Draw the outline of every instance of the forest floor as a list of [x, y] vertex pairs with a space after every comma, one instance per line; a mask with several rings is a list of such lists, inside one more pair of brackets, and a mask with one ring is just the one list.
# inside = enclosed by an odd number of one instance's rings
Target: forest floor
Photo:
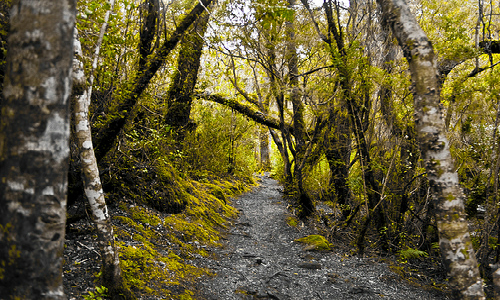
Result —
[[[391, 254], [382, 257], [380, 253], [367, 253], [364, 257], [350, 255], [349, 230], [337, 234], [331, 251], [312, 251], [295, 240], [313, 234], [318, 234], [317, 223], [306, 224], [300, 223], [289, 225], [291, 220], [298, 221], [290, 212], [287, 200], [283, 198], [280, 184], [267, 174], [259, 177], [259, 186], [232, 200], [232, 204], [239, 212], [238, 218], [230, 220], [227, 227], [221, 235], [222, 247], [202, 246], [208, 255], [193, 255], [183, 259], [186, 265], [194, 265], [197, 270], [206, 270], [214, 276], [205, 275], [188, 282], [180, 282], [171, 288], [178, 289], [177, 296], [167, 296], [159, 290], [151, 294], [138, 293], [138, 299], [193, 299], [220, 300], [243, 299], [288, 299], [292, 300], [337, 299], [450, 299], [445, 292], [446, 288], [444, 272], [437, 264], [419, 260], [402, 265]], [[98, 285], [99, 257], [93, 227], [87, 217], [70, 224], [66, 235], [64, 274], [64, 284], [65, 292], [70, 300], [81, 299], [90, 292], [95, 292]], [[170, 244], [165, 234], [157, 243]], [[111, 206], [112, 215], [124, 213]], [[114, 221], [115, 226], [125, 226]], [[126, 228], [129, 232], [135, 229]]]
[[[236, 199], [233, 204], [241, 213], [232, 228], [228, 231], [226, 241], [222, 248], [213, 249], [214, 259], [201, 259], [195, 262], [199, 265], [211, 269], [216, 275], [199, 282], [197, 299], [296, 299], [405, 299], [449, 299], [445, 293], [420, 285], [403, 274], [404, 278], [391, 270], [397, 263], [387, 258], [383, 261], [379, 256], [369, 257], [350, 256], [343, 241], [334, 242], [333, 251], [307, 251], [305, 245], [294, 240], [316, 233], [310, 226], [291, 226], [286, 222], [291, 215], [280, 192], [281, 188], [277, 181], [266, 176], [262, 176], [260, 186]], [[396, 267], [401, 273], [402, 267]]]

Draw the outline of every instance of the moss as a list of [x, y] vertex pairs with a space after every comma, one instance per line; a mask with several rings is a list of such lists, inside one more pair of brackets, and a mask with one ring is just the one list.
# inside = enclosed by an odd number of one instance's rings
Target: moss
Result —
[[[166, 297], [174, 297], [169, 288], [180, 285], [180, 281], [193, 280], [201, 276], [209, 274], [208, 270], [195, 267], [186, 263], [177, 255], [171, 252], [167, 255], [163, 255], [153, 248], [152, 244], [147, 241], [139, 245], [132, 245], [128, 246], [123, 243], [118, 244], [121, 249], [120, 253], [121, 265], [125, 281], [132, 289], [141, 294], [145, 294]], [[178, 299], [182, 299], [180, 294]]]
[[162, 222], [160, 218], [152, 211], [144, 207], [134, 205], [128, 206], [124, 203], [121, 203], [119, 206], [121, 210], [128, 212], [131, 216], [131, 218], [142, 223], [146, 225], [154, 226], [158, 226]]
[[128, 157], [123, 155], [122, 156], [109, 158], [113, 163], [109, 173], [103, 175], [103, 188], [107, 191], [108, 199], [108, 203], [112, 203], [114, 199], [127, 199], [133, 201], [134, 203], [146, 205], [161, 212], [170, 213], [181, 213], [186, 207], [188, 193], [184, 187], [184, 181], [170, 164], [163, 159], [159, 159], [153, 162], [143, 161], [133, 156]]
[[331, 250], [332, 244], [327, 241], [323, 236], [319, 235], [311, 235], [295, 240], [299, 242], [309, 245], [307, 248], [309, 250], [328, 251]]
[[290, 217], [287, 217], [287, 224], [292, 227], [297, 228], [298, 224], [298, 219], [292, 216], [288, 216]]
[[[190, 265], [187, 260], [197, 255], [208, 257], [205, 246], [218, 246], [222, 230], [226, 228], [228, 221], [237, 216], [237, 210], [228, 203], [229, 197], [235, 196], [249, 189], [247, 181], [235, 179], [219, 180], [203, 183], [181, 178], [174, 172], [169, 172], [169, 168], [165, 168], [161, 176], [162, 180], [170, 182], [170, 189], [183, 196], [186, 206], [182, 213], [166, 214], [142, 205], [138, 195], [125, 196], [117, 205], [120, 211], [119, 215], [114, 215], [113, 220], [118, 221], [115, 225], [115, 231], [118, 236], [122, 268], [126, 284], [140, 297], [147, 295], [155, 295], [170, 299], [193, 299], [194, 293], [188, 288], [199, 276], [210, 275], [208, 270]], [[126, 189], [125, 192], [132, 192], [132, 189]]]

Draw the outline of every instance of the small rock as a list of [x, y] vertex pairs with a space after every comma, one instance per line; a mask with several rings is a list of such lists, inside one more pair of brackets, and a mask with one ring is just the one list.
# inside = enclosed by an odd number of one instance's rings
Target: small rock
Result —
[[320, 264], [316, 262], [301, 262], [303, 263], [299, 263], [298, 266], [299, 268], [310, 269], [320, 269], [322, 268], [321, 264]]
[[349, 293], [354, 294], [368, 294], [373, 293], [370, 288], [363, 286], [355, 286], [350, 289]]
[[328, 281], [332, 283], [336, 283], [337, 279], [340, 276], [336, 273], [332, 272], [331, 273], [327, 273], [326, 275], [328, 279]]

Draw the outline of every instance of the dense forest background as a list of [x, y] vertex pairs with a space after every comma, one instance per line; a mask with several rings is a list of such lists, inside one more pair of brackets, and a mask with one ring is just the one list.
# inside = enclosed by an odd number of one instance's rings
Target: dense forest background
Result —
[[[214, 228], [236, 214], [226, 197], [241, 192], [254, 183], [253, 173], [268, 171], [283, 183], [283, 192], [293, 204], [290, 208], [297, 220], [312, 220], [329, 240], [341, 239], [351, 244], [353, 254], [392, 253], [403, 263], [416, 258], [437, 262], [441, 254], [433, 189], [429, 182], [429, 172], [421, 154], [415, 122], [414, 94], [419, 88], [412, 79], [409, 60], [377, 3], [371, 0], [327, 1], [262, 0], [206, 1], [117, 0], [108, 2], [81, 0], [77, 2], [76, 36], [82, 47], [75, 58], [80, 64], [84, 80], [73, 87], [73, 101], [85, 91], [90, 100], [88, 117], [97, 166], [107, 205], [128, 213], [112, 216], [113, 220], [131, 224], [140, 217], [144, 223], [180, 224], [177, 229], [193, 238], [210, 244], [218, 241]], [[490, 287], [495, 265], [500, 259], [499, 177], [500, 161], [499, 125], [500, 120], [499, 59], [499, 3], [495, 1], [441, 1], [411, 0], [407, 4], [434, 48], [445, 134], [463, 190], [465, 210], [482, 277]], [[68, 207], [80, 207], [85, 200], [82, 159], [76, 135], [78, 124], [73, 120], [69, 176]], [[148, 293], [147, 280], [133, 282], [138, 267], [131, 261], [148, 258], [123, 241], [125, 233], [116, 228], [125, 286], [137, 293]], [[10, 0], [0, 3], [1, 79], [5, 76]], [[203, 255], [203, 249], [194, 249], [188, 238], [172, 237], [184, 256], [191, 250]], [[164, 258], [172, 266], [182, 258], [172, 252]], [[144, 252], [155, 253], [155, 245], [142, 240]], [[171, 219], [159, 222], [149, 208]], [[81, 215], [69, 214], [68, 227]], [[131, 203], [143, 205], [140, 210], [130, 208]]]

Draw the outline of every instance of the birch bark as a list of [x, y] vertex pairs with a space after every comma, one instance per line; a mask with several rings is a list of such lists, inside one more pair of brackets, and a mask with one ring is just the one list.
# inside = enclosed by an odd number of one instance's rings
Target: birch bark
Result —
[[65, 299], [62, 282], [62, 268], [66, 213], [67, 176], [69, 160], [69, 137], [70, 131], [69, 98], [71, 91], [71, 76], [73, 49], [73, 31], [76, 9], [76, 0], [18, 0], [13, 3], [10, 13], [10, 34], [8, 40], [9, 46], [0, 119], [0, 298], [5, 299]]
[[97, 67], [98, 58], [104, 35], [105, 34], [110, 13], [113, 9], [114, 5], [114, 0], [110, 0], [110, 9], [106, 12], [94, 54], [92, 68], [88, 84], [84, 73], [83, 64], [80, 59], [82, 54], [80, 41], [75, 37], [75, 52], [76, 56], [73, 62], [74, 76], [73, 74], [75, 96], [73, 107], [73, 112], [76, 126], [75, 131], [77, 141], [80, 152], [80, 157], [84, 183], [84, 189], [92, 214], [92, 219], [96, 226], [98, 246], [100, 250], [102, 266], [101, 267], [103, 284], [107, 287], [110, 295], [114, 299], [131, 299], [133, 297], [129, 290], [125, 287], [123, 282], [119, 260], [118, 251], [115, 246], [113, 229], [108, 212], [97, 163], [93, 147], [92, 138], [88, 117], [94, 78], [94, 72]]
[[431, 189], [432, 198], [436, 208], [435, 216], [437, 221], [442, 259], [447, 270], [451, 285], [457, 298], [464, 299], [484, 299], [484, 293], [481, 279], [464, 212], [464, 195], [458, 180], [458, 175], [454, 167], [449, 147], [449, 143], [445, 135], [445, 128], [440, 103], [440, 88], [436, 57], [431, 44], [404, 0], [376, 0], [382, 9], [382, 18], [391, 28], [400, 45], [409, 64], [412, 79], [416, 130]]

